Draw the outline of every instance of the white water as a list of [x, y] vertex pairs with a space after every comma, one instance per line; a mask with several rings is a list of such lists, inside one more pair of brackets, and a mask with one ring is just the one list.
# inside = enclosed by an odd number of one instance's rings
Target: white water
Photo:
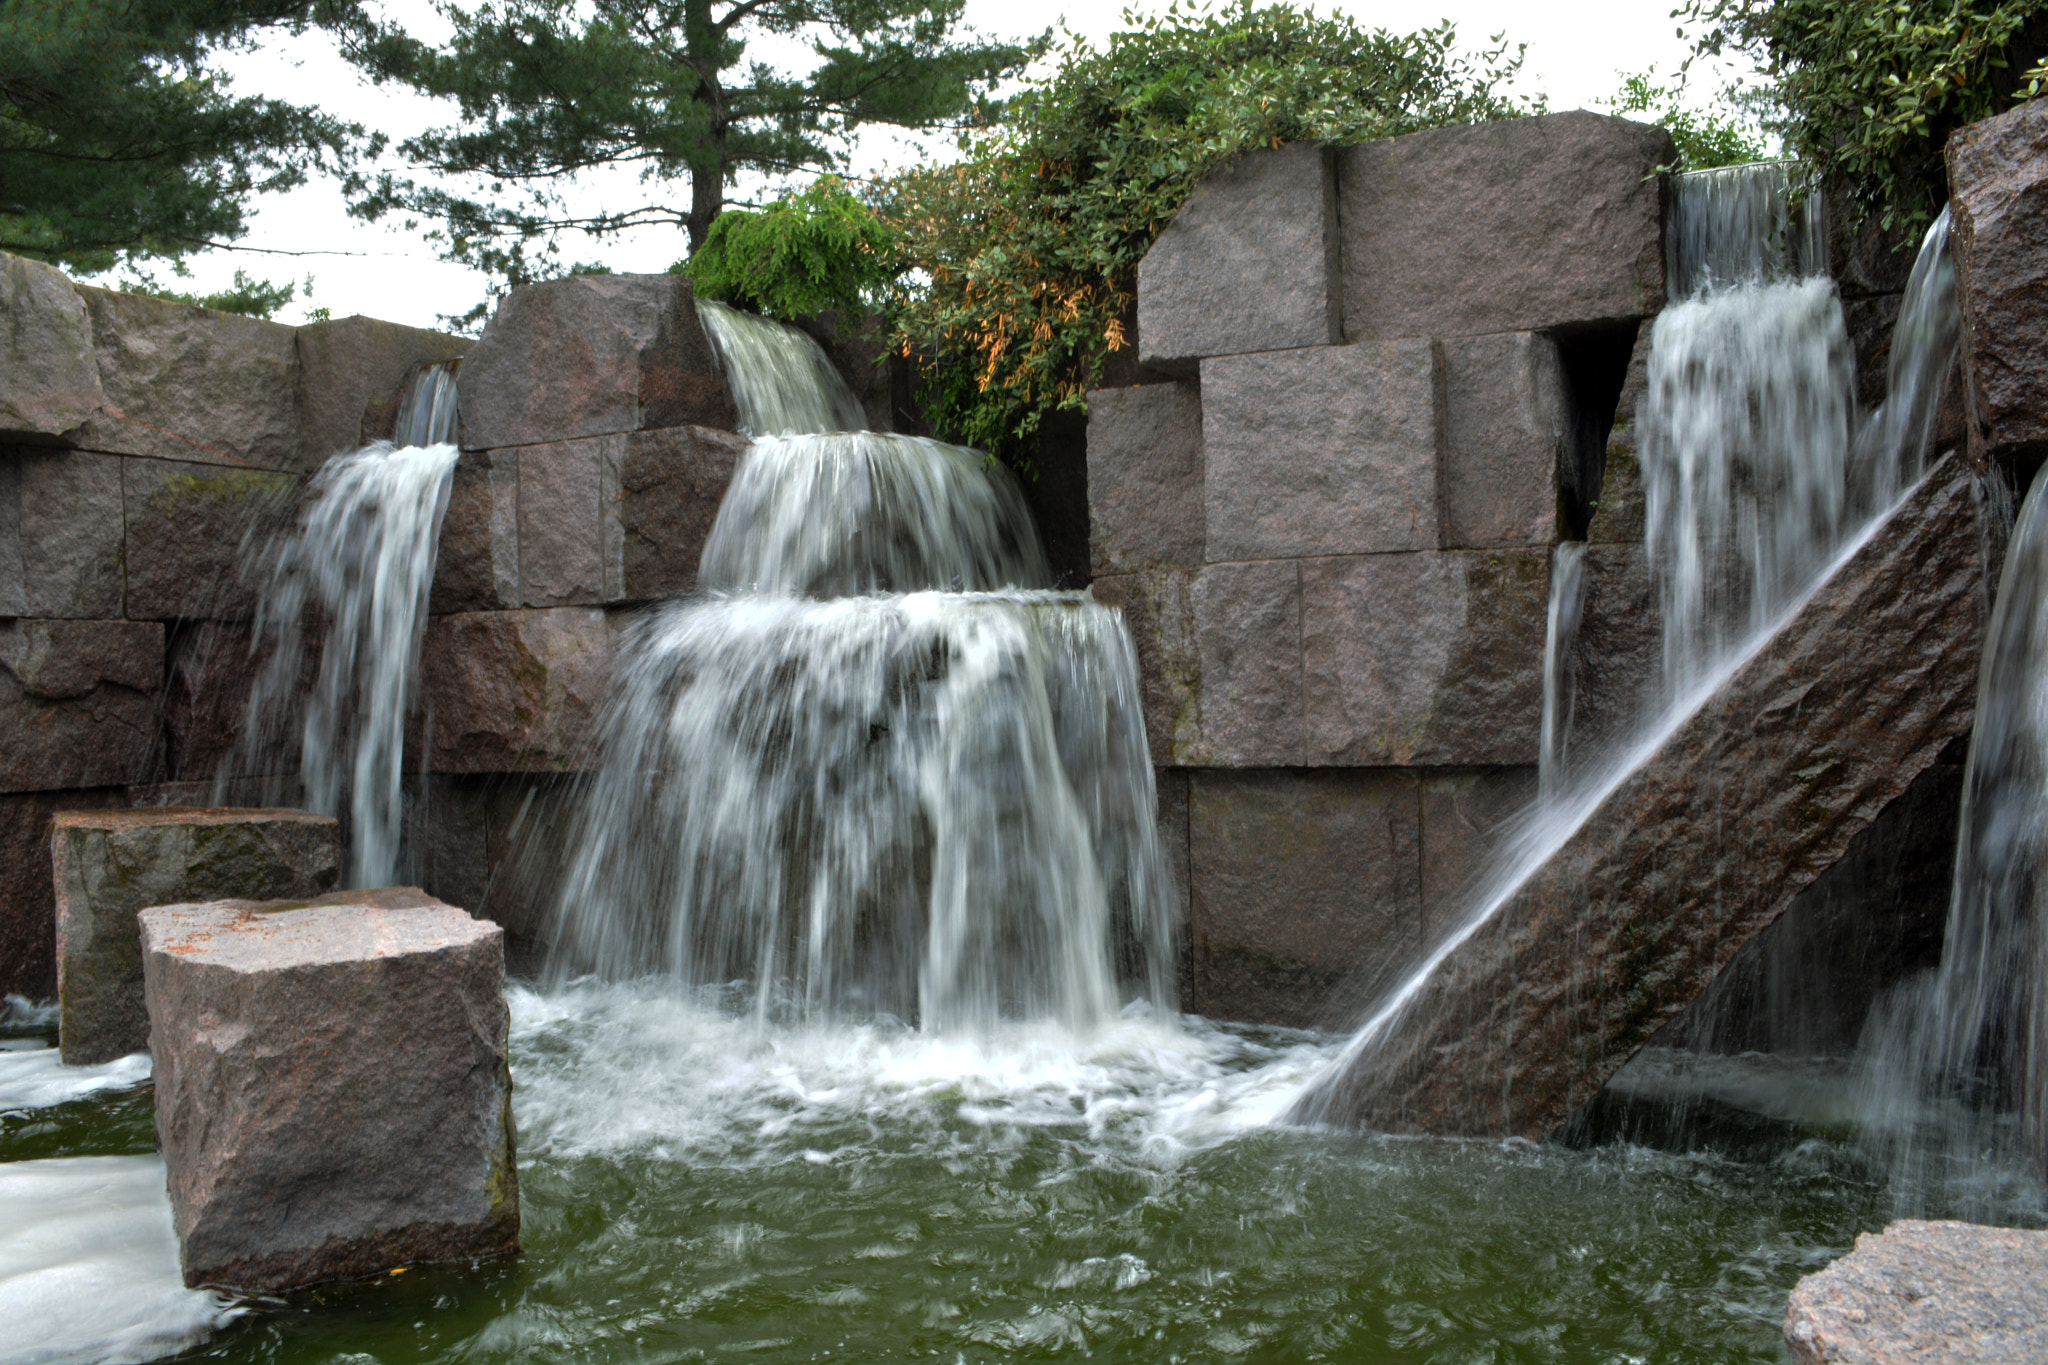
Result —
[[1133, 996], [1165, 1008], [1171, 996], [1175, 927], [1157, 837], [1135, 657], [1120, 618], [1084, 593], [1050, 593], [1042, 552], [1016, 487], [974, 451], [890, 434], [790, 433], [792, 424], [858, 417], [813, 341], [790, 328], [703, 305], [744, 417], [759, 435], [744, 456], [705, 552], [700, 576], [710, 596], [655, 608], [625, 637], [599, 733], [600, 766], [588, 783], [569, 838], [572, 860], [558, 904], [551, 972], [558, 981], [583, 971], [618, 980], [657, 971], [681, 983], [747, 982], [756, 1018], [897, 1017], [936, 1033], [986, 1032], [1007, 1019], [1099, 1027]]
[[1823, 275], [1826, 271], [1827, 220], [1823, 201], [1810, 197], [1799, 203], [1794, 184], [1795, 162], [1772, 162], [1725, 167], [1671, 177], [1666, 227], [1667, 288], [1672, 299], [1684, 299], [1732, 286]]
[[[346, 886], [383, 886], [399, 880], [405, 731], [418, 702], [419, 661], [439, 536], [458, 450], [452, 443], [454, 364], [423, 368], [400, 411], [400, 431], [435, 438], [424, 446], [378, 442], [328, 460], [312, 478], [299, 522], [292, 532], [244, 550], [244, 574], [260, 584], [251, 655], [261, 661], [237, 751], [216, 782], [215, 802], [225, 805], [227, 783], [237, 775], [272, 776], [279, 752], [295, 747], [306, 808], [347, 818]], [[309, 624], [317, 630], [318, 672], [309, 690], [303, 682]], [[302, 705], [296, 747], [290, 743], [290, 716]]]
[[1584, 542], [1562, 542], [1554, 550], [1549, 593], [1545, 650], [1543, 660], [1544, 694], [1539, 753], [1539, 803], [1548, 803], [1562, 793], [1568, 769], [1576, 694], [1572, 663], [1584, 602]]

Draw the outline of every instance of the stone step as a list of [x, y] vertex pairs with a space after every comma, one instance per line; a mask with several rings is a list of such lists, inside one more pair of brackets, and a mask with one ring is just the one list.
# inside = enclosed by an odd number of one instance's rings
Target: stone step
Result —
[[1790, 1296], [1783, 1334], [1792, 1360], [1799, 1365], [2026, 1365], [2048, 1357], [2048, 1232], [1977, 1226], [1959, 1222], [1899, 1220], [1879, 1234], [1861, 1234], [1852, 1253], [1800, 1280]]

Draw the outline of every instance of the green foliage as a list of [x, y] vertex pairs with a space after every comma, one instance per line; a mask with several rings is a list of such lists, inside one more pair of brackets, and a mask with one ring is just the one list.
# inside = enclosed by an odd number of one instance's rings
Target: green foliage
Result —
[[[298, 286], [289, 282], [280, 285], [253, 278], [237, 268], [230, 288], [204, 295], [163, 286], [148, 271], [137, 272], [137, 278], [122, 281], [117, 287], [126, 292], [173, 300], [219, 311], [267, 319], [296, 297]], [[310, 298], [313, 281], [310, 275], [304, 283]], [[187, 273], [180, 265], [175, 272], [181, 276]]]
[[803, 193], [776, 200], [759, 211], [727, 210], [714, 221], [701, 248], [671, 269], [690, 278], [698, 296], [722, 300], [788, 321], [835, 309], [844, 325], [883, 301], [883, 291], [899, 272], [893, 234], [869, 206], [851, 194], [837, 178], [822, 177]]
[[1818, 183], [1843, 188], [1861, 216], [1878, 218], [1886, 229], [1912, 230], [1925, 224], [1947, 196], [1942, 151], [1949, 133], [2039, 93], [2048, 76], [2048, 9], [2038, 0], [1690, 0], [1678, 13], [1696, 26], [1695, 47], [1704, 55], [1739, 50], [1759, 61], [1783, 114], [1772, 125]]
[[313, 168], [346, 169], [357, 155], [381, 145], [361, 128], [286, 102], [231, 95], [208, 62], [262, 29], [353, 23], [353, 0], [0, 0], [0, 248], [91, 273], [111, 268], [121, 258], [176, 258], [244, 235], [247, 202], [256, 194], [297, 186]]
[[[472, 10], [443, 4], [455, 34], [446, 49], [436, 49], [389, 28], [352, 53], [372, 76], [457, 100], [461, 122], [403, 142], [401, 151], [430, 177], [420, 182], [387, 175], [353, 209], [367, 218], [398, 210], [437, 220], [445, 254], [496, 276], [498, 289], [555, 272], [563, 234], [605, 235], [655, 223], [684, 228], [692, 250], [702, 246], [736, 172], [776, 175], [838, 166], [847, 135], [870, 124], [937, 130], [991, 116], [988, 91], [1043, 50], [1043, 43], [987, 42], [959, 30], [963, 0], [515, 0], [495, 0]], [[637, 168], [649, 192], [639, 204], [578, 213], [563, 193], [581, 172], [609, 166]], [[759, 35], [816, 55], [816, 63], [794, 73], [749, 57], [748, 42]], [[675, 204], [668, 190], [677, 179], [689, 184], [687, 204]]]
[[1623, 117], [1639, 117], [1668, 129], [1676, 146], [1677, 160], [1670, 170], [1691, 171], [1765, 160], [1771, 153], [1754, 121], [1729, 108], [1701, 112], [1680, 105], [1677, 90], [1656, 80], [1654, 67], [1643, 73], [1626, 76], [1618, 94], [1606, 103], [1612, 114]]

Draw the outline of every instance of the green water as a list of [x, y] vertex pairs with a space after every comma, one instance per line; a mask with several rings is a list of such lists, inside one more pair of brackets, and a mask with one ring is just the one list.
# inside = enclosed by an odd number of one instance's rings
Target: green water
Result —
[[[182, 1359], [294, 1363], [1016, 1360], [1474, 1362], [1780, 1360], [1779, 1325], [1790, 1286], [1892, 1215], [1885, 1187], [1841, 1141], [1792, 1135], [1730, 1155], [1339, 1136], [1268, 1123], [1331, 1047], [1309, 1035], [1159, 1025], [1138, 1017], [1091, 1040], [1029, 1030], [980, 1046], [941, 1043], [894, 1029], [761, 1029], [652, 989], [514, 995], [525, 1256], [498, 1264], [428, 1268], [254, 1305]], [[147, 1087], [0, 1119], [0, 1161], [150, 1151]]]

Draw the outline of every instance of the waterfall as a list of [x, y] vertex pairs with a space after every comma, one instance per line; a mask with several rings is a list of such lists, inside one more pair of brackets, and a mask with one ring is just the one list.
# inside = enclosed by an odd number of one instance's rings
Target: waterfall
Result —
[[1568, 768], [1575, 695], [1571, 664], [1583, 607], [1584, 591], [1584, 542], [1559, 543], [1552, 560], [1543, 669], [1544, 691], [1540, 733], [1538, 803], [1547, 803], [1561, 793]]
[[[290, 748], [291, 716], [302, 705], [296, 746], [306, 809], [347, 818], [347, 886], [384, 886], [398, 879], [403, 810], [402, 773], [406, 724], [417, 703], [419, 663], [439, 534], [458, 451], [453, 443], [456, 361], [422, 367], [402, 401], [397, 430], [403, 444], [382, 440], [329, 459], [312, 477], [298, 522], [289, 533], [243, 548], [243, 575], [259, 587], [250, 658], [260, 661], [237, 749], [216, 783], [215, 802], [225, 803], [227, 779], [240, 774], [275, 774], [275, 756]], [[308, 689], [303, 679], [309, 623], [317, 628], [317, 673]]]
[[1577, 548], [1561, 548], [1565, 569], [1554, 568], [1551, 637], [1546, 646], [1545, 761], [1550, 780], [1512, 831], [1454, 927], [1412, 972], [1379, 1000], [1336, 1060], [1297, 1097], [1292, 1117], [1311, 1123], [1324, 1118], [1339, 1077], [1371, 1060], [1433, 975], [1777, 628], [1862, 539], [1925, 467], [1940, 390], [1955, 356], [1955, 289], [1944, 214], [1924, 239], [1893, 340], [1893, 395], [1866, 421], [1855, 410], [1852, 357], [1834, 285], [1824, 278], [1798, 276], [1824, 260], [1818, 228], [1802, 227], [1786, 236], [1782, 164], [1675, 176], [1669, 258], [1674, 283], [1688, 280], [1692, 293], [1669, 306], [1653, 326], [1641, 459], [1647, 502], [1646, 550], [1663, 611], [1663, 684], [1658, 705], [1604, 754], [1562, 760], [1570, 710], [1569, 636], [1577, 630], [1575, 603], [1558, 602], [1557, 574], [1576, 570]]
[[1127, 995], [1170, 1004], [1176, 931], [1158, 841], [1135, 655], [1120, 618], [1084, 593], [1048, 591], [1044, 556], [1012, 479], [971, 450], [889, 433], [801, 430], [792, 424], [857, 422], [857, 409], [813, 341], [794, 330], [709, 303], [700, 305], [754, 440], [734, 477], [701, 560], [701, 598], [656, 606], [626, 632], [599, 730], [599, 760], [572, 819], [570, 863], [557, 904], [550, 972], [623, 978], [654, 973], [697, 984], [742, 982], [756, 1015], [898, 1017], [934, 1031], [983, 1029], [1001, 1019], [1049, 1019], [1077, 1028], [1112, 1018]]

